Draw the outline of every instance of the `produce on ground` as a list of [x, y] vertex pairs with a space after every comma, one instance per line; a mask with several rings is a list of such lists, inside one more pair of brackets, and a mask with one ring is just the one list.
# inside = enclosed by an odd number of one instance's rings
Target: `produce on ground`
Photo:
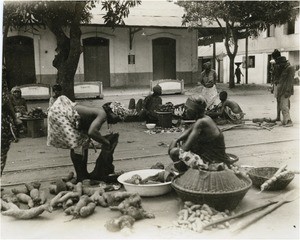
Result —
[[181, 228], [185, 229], [189, 229], [200, 233], [205, 229], [209, 230], [213, 228], [224, 229], [229, 227], [230, 223], [227, 221], [221, 224], [215, 224], [211, 226], [211, 222], [212, 223], [226, 217], [234, 213], [227, 210], [223, 211], [225, 212], [220, 212], [211, 207], [206, 204], [200, 205], [202, 204], [195, 204], [190, 201], [185, 201], [183, 208], [178, 212], [178, 216], [177, 220], [173, 222], [175, 226]]

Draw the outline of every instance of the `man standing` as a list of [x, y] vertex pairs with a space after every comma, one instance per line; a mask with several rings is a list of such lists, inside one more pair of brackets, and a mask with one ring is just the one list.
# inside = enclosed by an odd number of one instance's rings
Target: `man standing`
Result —
[[236, 63], [237, 67], [235, 71], [235, 75], [237, 79], [237, 84], [240, 84], [241, 80], [241, 75], [244, 76], [241, 71], [240, 67], [240, 63]]
[[285, 57], [281, 56], [280, 52], [279, 52], [276, 48], [272, 54], [273, 59], [275, 60], [274, 73], [274, 79], [278, 82], [277, 87], [277, 98], [279, 101], [279, 107], [283, 117], [282, 121], [282, 125], [288, 127], [292, 126], [293, 124], [290, 115], [290, 98], [292, 94], [293, 96], [294, 91], [293, 87], [294, 73], [294, 69], [291, 65], [286, 59]]

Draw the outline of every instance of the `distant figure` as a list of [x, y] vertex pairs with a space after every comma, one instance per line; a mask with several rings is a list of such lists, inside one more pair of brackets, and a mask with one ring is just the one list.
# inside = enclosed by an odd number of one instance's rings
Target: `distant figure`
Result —
[[200, 82], [204, 87], [204, 88], [200, 94], [202, 96], [206, 99], [207, 105], [207, 109], [210, 109], [214, 107], [215, 104], [216, 106], [216, 100], [218, 96], [217, 90], [216, 87], [217, 75], [215, 70], [211, 69], [211, 64], [212, 63], [208, 62], [204, 64], [205, 71], [201, 72], [200, 78]]
[[153, 87], [153, 94], [150, 95], [145, 98], [143, 102], [143, 107], [140, 113], [140, 118], [144, 120], [148, 123], [156, 123], [158, 122], [158, 118], [156, 112], [162, 104], [162, 98], [160, 97], [162, 93], [162, 88], [158, 85], [157, 85]]
[[13, 87], [11, 91], [12, 95], [12, 104], [14, 108], [15, 113], [20, 116], [27, 114], [28, 108], [27, 110], [27, 105], [26, 100], [22, 97], [22, 93], [20, 88], [18, 87]]
[[54, 86], [53, 84], [52, 90], [53, 94], [49, 100], [49, 109], [57, 99], [58, 97], [62, 95], [62, 86], [59, 84], [55, 84]]
[[279, 52], [276, 48], [272, 54], [272, 58], [275, 60], [274, 73], [274, 77], [277, 82], [278, 82], [277, 89], [277, 94], [276, 96], [279, 100], [280, 111], [281, 111], [283, 117], [282, 121], [282, 125], [288, 127], [293, 126], [293, 124], [290, 115], [290, 97], [294, 94], [294, 90], [293, 85], [295, 71], [293, 66], [287, 61], [285, 57], [281, 56], [280, 52]]
[[235, 75], [237, 79], [237, 84], [240, 84], [241, 80], [241, 75], [244, 76], [242, 72], [241, 73], [240, 64], [236, 64], [237, 66], [235, 70]]

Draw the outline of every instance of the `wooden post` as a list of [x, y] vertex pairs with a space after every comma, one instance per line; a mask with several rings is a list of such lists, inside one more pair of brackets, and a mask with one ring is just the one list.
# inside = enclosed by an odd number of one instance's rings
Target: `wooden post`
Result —
[[213, 42], [213, 60], [212, 69], [216, 70], [216, 66], [215, 62], [216, 56], [216, 44], [217, 43]]
[[248, 84], [248, 35], [247, 35], [245, 43], [246, 47], [245, 45], [246, 54], [246, 58], [245, 67], [246, 67], [245, 70], [245, 84]]

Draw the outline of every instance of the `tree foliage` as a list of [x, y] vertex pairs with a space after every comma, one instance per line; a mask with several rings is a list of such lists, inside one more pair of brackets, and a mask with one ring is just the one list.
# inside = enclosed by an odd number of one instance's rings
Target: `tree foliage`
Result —
[[266, 30], [269, 26], [273, 25], [277, 26], [285, 23], [291, 20], [295, 17], [295, 11], [294, 13], [293, 8], [297, 2], [281, 1], [180, 1], [177, 3], [185, 8], [185, 14], [183, 17], [183, 24], [194, 27], [202, 27], [204, 20], [208, 25], [215, 23], [218, 25], [223, 36], [225, 46], [230, 62], [230, 66], [229, 87], [234, 87], [234, 59], [238, 50], [238, 39], [249, 36], [257, 37], [261, 31]]
[[[9, 29], [22, 29], [23, 31], [32, 30], [37, 31], [41, 28], [48, 28], [55, 36], [57, 41], [56, 54], [53, 65], [57, 70], [57, 82], [61, 84], [63, 88], [63, 93], [74, 101], [74, 78], [82, 50], [81, 41], [81, 24], [88, 23], [92, 17], [90, 12], [99, 2], [95, 0], [84, 0], [78, 1], [72, 1], [4, 1], [3, 32], [4, 39], [3, 41], [5, 50], [5, 42]], [[130, 8], [140, 4], [140, 1], [119, 1], [101, 1], [102, 9], [106, 9], [106, 14], [103, 16], [105, 24], [110, 27], [114, 27], [117, 25], [124, 24], [124, 18], [128, 16]]]

